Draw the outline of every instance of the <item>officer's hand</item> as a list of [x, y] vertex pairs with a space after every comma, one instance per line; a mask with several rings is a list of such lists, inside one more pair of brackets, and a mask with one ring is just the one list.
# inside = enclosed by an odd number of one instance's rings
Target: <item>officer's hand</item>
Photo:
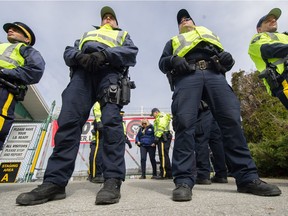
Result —
[[140, 146], [140, 142], [135, 142], [135, 143], [139, 148]]
[[97, 130], [103, 130], [103, 125], [101, 121], [97, 122], [96, 121], [96, 126]]
[[154, 140], [154, 142], [156, 145], [159, 144], [160, 140], [159, 141], [159, 137], [155, 137]]
[[126, 142], [127, 146], [128, 144], [129, 149], [133, 148], [132, 147], [132, 145], [129, 139], [127, 137]]
[[223, 51], [223, 53], [222, 51], [219, 55], [219, 61], [222, 66], [228, 71], [232, 68], [235, 62], [231, 54], [228, 52]]
[[176, 73], [177, 74], [184, 74], [190, 72], [189, 65], [185, 58], [177, 56], [175, 56], [174, 58], [173, 56], [172, 62], [172, 66]]
[[79, 65], [83, 67], [85, 70], [92, 71], [93, 69], [91, 54], [78, 53], [75, 58], [75, 59]]
[[101, 51], [99, 52], [95, 52], [91, 54], [91, 58], [94, 60], [92, 60], [93, 62], [93, 66], [96, 71], [97, 69], [105, 64], [107, 59], [106, 58], [105, 54]]

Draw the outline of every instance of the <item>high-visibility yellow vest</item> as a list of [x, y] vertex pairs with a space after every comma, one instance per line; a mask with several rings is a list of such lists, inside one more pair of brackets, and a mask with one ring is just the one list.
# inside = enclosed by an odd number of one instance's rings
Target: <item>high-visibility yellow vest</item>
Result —
[[98, 29], [93, 30], [85, 33], [81, 39], [80, 41], [79, 48], [81, 50], [83, 46], [84, 43], [88, 41], [96, 41], [105, 44], [110, 47], [122, 46], [123, 43], [127, 34], [127, 32], [126, 31], [116, 30], [112, 28], [109, 24], [105, 24], [107, 25], [102, 26]]
[[170, 127], [171, 115], [169, 114], [163, 113], [165, 112], [159, 112], [154, 121], [154, 133], [156, 137], [161, 137], [165, 131], [170, 131]]
[[214, 34], [213, 32], [206, 28], [201, 26], [195, 26], [195, 29], [191, 31], [174, 36], [171, 40], [172, 40], [173, 55], [177, 55], [181, 57], [183, 57], [199, 43], [203, 41], [214, 45], [220, 49], [220, 51], [224, 49], [221, 43], [220, 42], [219, 37]]
[[[96, 122], [101, 122], [101, 112], [100, 103], [98, 102], [96, 102], [93, 107], [93, 111], [94, 117]], [[92, 133], [92, 141], [95, 141], [96, 137], [95, 138], [95, 134]], [[96, 133], [96, 130], [95, 131]]]
[[100, 103], [98, 102], [96, 102], [93, 107], [93, 112], [96, 122], [100, 122], [101, 120], [101, 112]]
[[20, 50], [21, 46], [26, 46], [26, 44], [24, 43], [14, 43], [16, 44], [8, 43], [0, 43], [0, 68], [11, 69], [15, 68], [19, 66], [23, 66], [25, 61], [25, 60], [21, 54], [20, 55]]
[[[267, 66], [266, 63], [262, 57], [261, 50], [261, 46], [264, 44], [283, 43], [288, 44], [288, 36], [284, 34], [280, 33], [276, 33], [264, 32], [263, 33], [259, 33], [254, 35], [250, 43], [248, 53], [255, 64], [256, 67], [259, 72], [261, 72], [266, 69]], [[282, 58], [271, 58], [266, 60], [269, 61], [267, 62], [274, 64], [276, 67], [276, 71], [281, 75], [284, 71], [284, 61], [286, 61]], [[264, 80], [264, 84], [269, 94], [271, 95], [271, 91], [270, 88], [265, 79], [262, 80]]]

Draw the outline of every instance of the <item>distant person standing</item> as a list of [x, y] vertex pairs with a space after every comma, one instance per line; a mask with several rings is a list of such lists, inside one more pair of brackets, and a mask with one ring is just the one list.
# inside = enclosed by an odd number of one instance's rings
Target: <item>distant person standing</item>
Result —
[[248, 52], [251, 58], [255, 64], [257, 69], [260, 73], [258, 78], [262, 78], [265, 85], [268, 93], [272, 96], [277, 97], [287, 110], [288, 108], [288, 36], [286, 32], [286, 34], [277, 32], [278, 24], [277, 26], [277, 21], [281, 15], [281, 10], [278, 8], [274, 8], [267, 14], [262, 17], [258, 22], [256, 26], [257, 34], [254, 35], [250, 43]]
[[14, 121], [14, 112], [17, 101], [23, 101], [27, 90], [27, 85], [35, 84], [39, 82], [44, 72], [45, 66], [45, 62], [39, 52], [32, 47], [35, 44], [36, 38], [32, 30], [25, 24], [21, 22], [16, 22], [12, 23], [7, 23], [2, 26], [7, 35], [7, 40], [10, 42], [0, 43], [0, 107], [1, 111], [0, 116], [0, 151], [2, 150], [5, 140]]
[[49, 159], [42, 184], [30, 192], [21, 194], [16, 198], [16, 203], [20, 205], [30, 205], [39, 204], [54, 200], [64, 199], [66, 195], [65, 189], [74, 170], [77, 155], [79, 147], [82, 129], [88, 118], [91, 110], [96, 101], [100, 101], [101, 113], [101, 119], [103, 126], [103, 170], [104, 182], [103, 186], [96, 196], [95, 205], [113, 204], [119, 202], [121, 195], [120, 190], [122, 182], [125, 180], [126, 170], [124, 155], [125, 153], [125, 142], [122, 121], [120, 110], [129, 103], [127, 99], [128, 95], [121, 95], [119, 91], [123, 87], [122, 78], [127, 76], [127, 69], [136, 64], [136, 58], [138, 50], [131, 39], [129, 34], [118, 27], [118, 21], [115, 13], [112, 8], [106, 6], [101, 9], [101, 26], [97, 26], [92, 30], [83, 34], [79, 44], [79, 48], [72, 46], [67, 46], [64, 52], [64, 59], [67, 66], [73, 68], [70, 82], [62, 94], [62, 106], [58, 120], [59, 127], [55, 136], [55, 146], [52, 154]]
[[146, 179], [146, 170], [147, 152], [149, 155], [150, 160], [152, 167], [152, 179], [156, 178], [157, 174], [157, 168], [155, 156], [156, 156], [156, 146], [154, 142], [154, 129], [153, 125], [149, 123], [150, 122], [146, 119], [141, 120], [141, 125], [137, 134], [135, 140], [136, 145], [140, 147], [141, 165], [141, 169], [142, 173], [140, 179]]
[[101, 112], [100, 103], [98, 102], [97, 101], [93, 107], [93, 111], [94, 117], [92, 135], [92, 140], [90, 144], [89, 166], [89, 174], [88, 179], [93, 183], [102, 183], [104, 182], [103, 171], [103, 160], [102, 156], [103, 152], [103, 140], [104, 142], [103, 135], [103, 125], [101, 121]]
[[[126, 124], [124, 120], [122, 122], [124, 133], [125, 142], [128, 146], [130, 150], [132, 147], [131, 140], [130, 142], [128, 135], [127, 137], [127, 133]], [[126, 112], [122, 110], [121, 109], [120, 114], [122, 116], [122, 120], [123, 118], [125, 113]]]
[[[212, 183], [227, 183], [227, 171], [225, 159], [225, 155], [224, 151], [222, 138], [221, 131], [210, 110], [208, 106], [205, 102], [201, 100], [199, 108], [197, 122], [196, 121], [195, 138], [196, 166], [197, 170], [196, 184], [203, 184], [208, 185]], [[211, 168], [211, 161], [214, 167], [215, 175], [210, 179]], [[210, 150], [212, 153], [212, 158], [210, 155]]]
[[160, 111], [158, 108], [153, 108], [151, 111], [151, 116], [155, 117], [154, 124], [154, 142], [158, 147], [158, 152], [160, 163], [160, 178], [156, 178], [159, 179], [172, 179], [172, 171], [170, 158], [169, 153], [170, 148], [172, 139], [172, 135], [170, 131], [170, 129], [171, 115]]

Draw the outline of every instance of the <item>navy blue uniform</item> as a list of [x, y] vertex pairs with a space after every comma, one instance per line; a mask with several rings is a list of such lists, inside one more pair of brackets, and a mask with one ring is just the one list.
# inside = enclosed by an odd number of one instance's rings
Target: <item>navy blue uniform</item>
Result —
[[213, 118], [211, 113], [208, 109], [208, 105], [207, 108], [201, 107], [198, 114], [198, 119], [196, 123], [195, 136], [195, 145], [196, 161], [197, 175], [197, 179], [202, 180], [206, 179], [210, 179], [210, 175], [209, 144], [210, 134], [212, 119]]
[[103, 133], [102, 129], [100, 130], [96, 129], [98, 128], [94, 126], [94, 128], [91, 133], [95, 133], [95, 139], [90, 142], [90, 146], [89, 165], [89, 180], [90, 180], [97, 176], [99, 177], [103, 175], [103, 160], [102, 156], [103, 148]]
[[[65, 62], [68, 66], [73, 68], [73, 73], [70, 82], [62, 94], [62, 106], [58, 121], [59, 128], [55, 137], [55, 147], [51, 156], [49, 159], [46, 171], [44, 177], [44, 182], [51, 182], [60, 186], [66, 186], [73, 172], [81, 136], [82, 128], [89, 116], [90, 110], [96, 101], [101, 101], [105, 95], [105, 91], [111, 85], [117, 85], [122, 68], [136, 65], [136, 57], [138, 49], [133, 43], [128, 34], [122, 46], [118, 46], [112, 48], [102, 43], [94, 41], [89, 41], [83, 44], [81, 51], [85, 53], [90, 53], [105, 50], [109, 64], [96, 71], [90, 72], [86, 71], [76, 63], [75, 57], [79, 51], [77, 48], [68, 46], [65, 50], [64, 55]], [[123, 106], [108, 102], [106, 103], [101, 103], [101, 111], [102, 115], [101, 119], [103, 126], [103, 175], [105, 179], [114, 178], [124, 180], [126, 171], [124, 158], [125, 148], [125, 140], [122, 122], [122, 117], [119, 112]]]
[[214, 168], [215, 176], [218, 178], [222, 178], [226, 179], [227, 177], [227, 170], [223, 142], [221, 131], [216, 121], [212, 116], [213, 119], [212, 120], [210, 133], [209, 144], [210, 149], [212, 153], [212, 157], [211, 160]]
[[[20, 54], [25, 60], [24, 66], [19, 66], [15, 68], [11, 69], [2, 69], [1, 77], [10, 82], [20, 84], [26, 85], [35, 84], [39, 82], [44, 72], [45, 66], [45, 62], [40, 53], [35, 49], [31, 46], [22, 46], [20, 49]], [[5, 140], [14, 121], [14, 112], [17, 101], [16, 101], [14, 96], [11, 101], [11, 98], [9, 95], [9, 92], [6, 86], [0, 84], [0, 107], [1, 111], [0, 116], [0, 151], [2, 148]], [[6, 51], [2, 54], [5, 55]]]
[[196, 155], [197, 179], [202, 180], [206, 179], [210, 179], [211, 166], [210, 161], [210, 149], [212, 153], [211, 161], [213, 165], [216, 177], [221, 178], [227, 178], [227, 170], [226, 166], [224, 149], [223, 144], [221, 132], [219, 127], [212, 114], [210, 110], [207, 105], [207, 107], [203, 107], [199, 109], [198, 118], [195, 133]]
[[[195, 183], [195, 178], [193, 175], [193, 163], [195, 163], [195, 157], [194, 153], [195, 147], [195, 141], [194, 137], [200, 100], [202, 99], [207, 103], [211, 110], [213, 115], [218, 123], [223, 136], [224, 146], [227, 159], [231, 167], [231, 172], [236, 181], [237, 185], [245, 184], [259, 178], [255, 164], [252, 159], [241, 127], [240, 114], [240, 104], [234, 93], [226, 80], [224, 75], [219, 72], [214, 68], [208, 68], [201, 70], [198, 66], [194, 72], [182, 74], [174, 77], [174, 83], [175, 89], [172, 97], [173, 101], [171, 106], [173, 118], [173, 126], [175, 133], [175, 138], [172, 163], [172, 170], [175, 184], [179, 184], [183, 183], [187, 184], [192, 188]], [[162, 72], [166, 74], [172, 70], [171, 59], [173, 55], [172, 44], [171, 40], [166, 44], [159, 62], [159, 67]], [[209, 59], [209, 53], [205, 53], [200, 49], [193, 50], [184, 56], [187, 59], [193, 59], [195, 62]]]

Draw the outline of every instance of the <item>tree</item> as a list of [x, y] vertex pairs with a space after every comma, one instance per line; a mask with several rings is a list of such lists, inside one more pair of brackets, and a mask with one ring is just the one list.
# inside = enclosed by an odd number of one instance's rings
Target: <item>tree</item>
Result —
[[240, 100], [241, 108], [241, 115], [243, 120], [242, 122], [247, 142], [257, 143], [265, 139], [274, 140], [278, 138], [287, 134], [288, 126], [288, 118], [287, 111], [284, 106], [280, 103], [279, 99], [271, 96], [268, 94], [264, 85], [258, 77], [258, 73], [257, 71], [250, 73], [245, 73], [245, 71], [240, 71], [232, 74], [232, 87], [235, 93]]
[[262, 82], [258, 77], [259, 72], [255, 71], [256, 72], [247, 73], [244, 71], [240, 71], [232, 74], [232, 88], [239, 99], [241, 104], [241, 112], [243, 129], [253, 157], [259, 170], [259, 173], [266, 176], [277, 176], [288, 175], [288, 136], [287, 132], [288, 130], [288, 118], [287, 111], [284, 106], [280, 103], [279, 99], [271, 96], [267, 93], [266, 89]]

